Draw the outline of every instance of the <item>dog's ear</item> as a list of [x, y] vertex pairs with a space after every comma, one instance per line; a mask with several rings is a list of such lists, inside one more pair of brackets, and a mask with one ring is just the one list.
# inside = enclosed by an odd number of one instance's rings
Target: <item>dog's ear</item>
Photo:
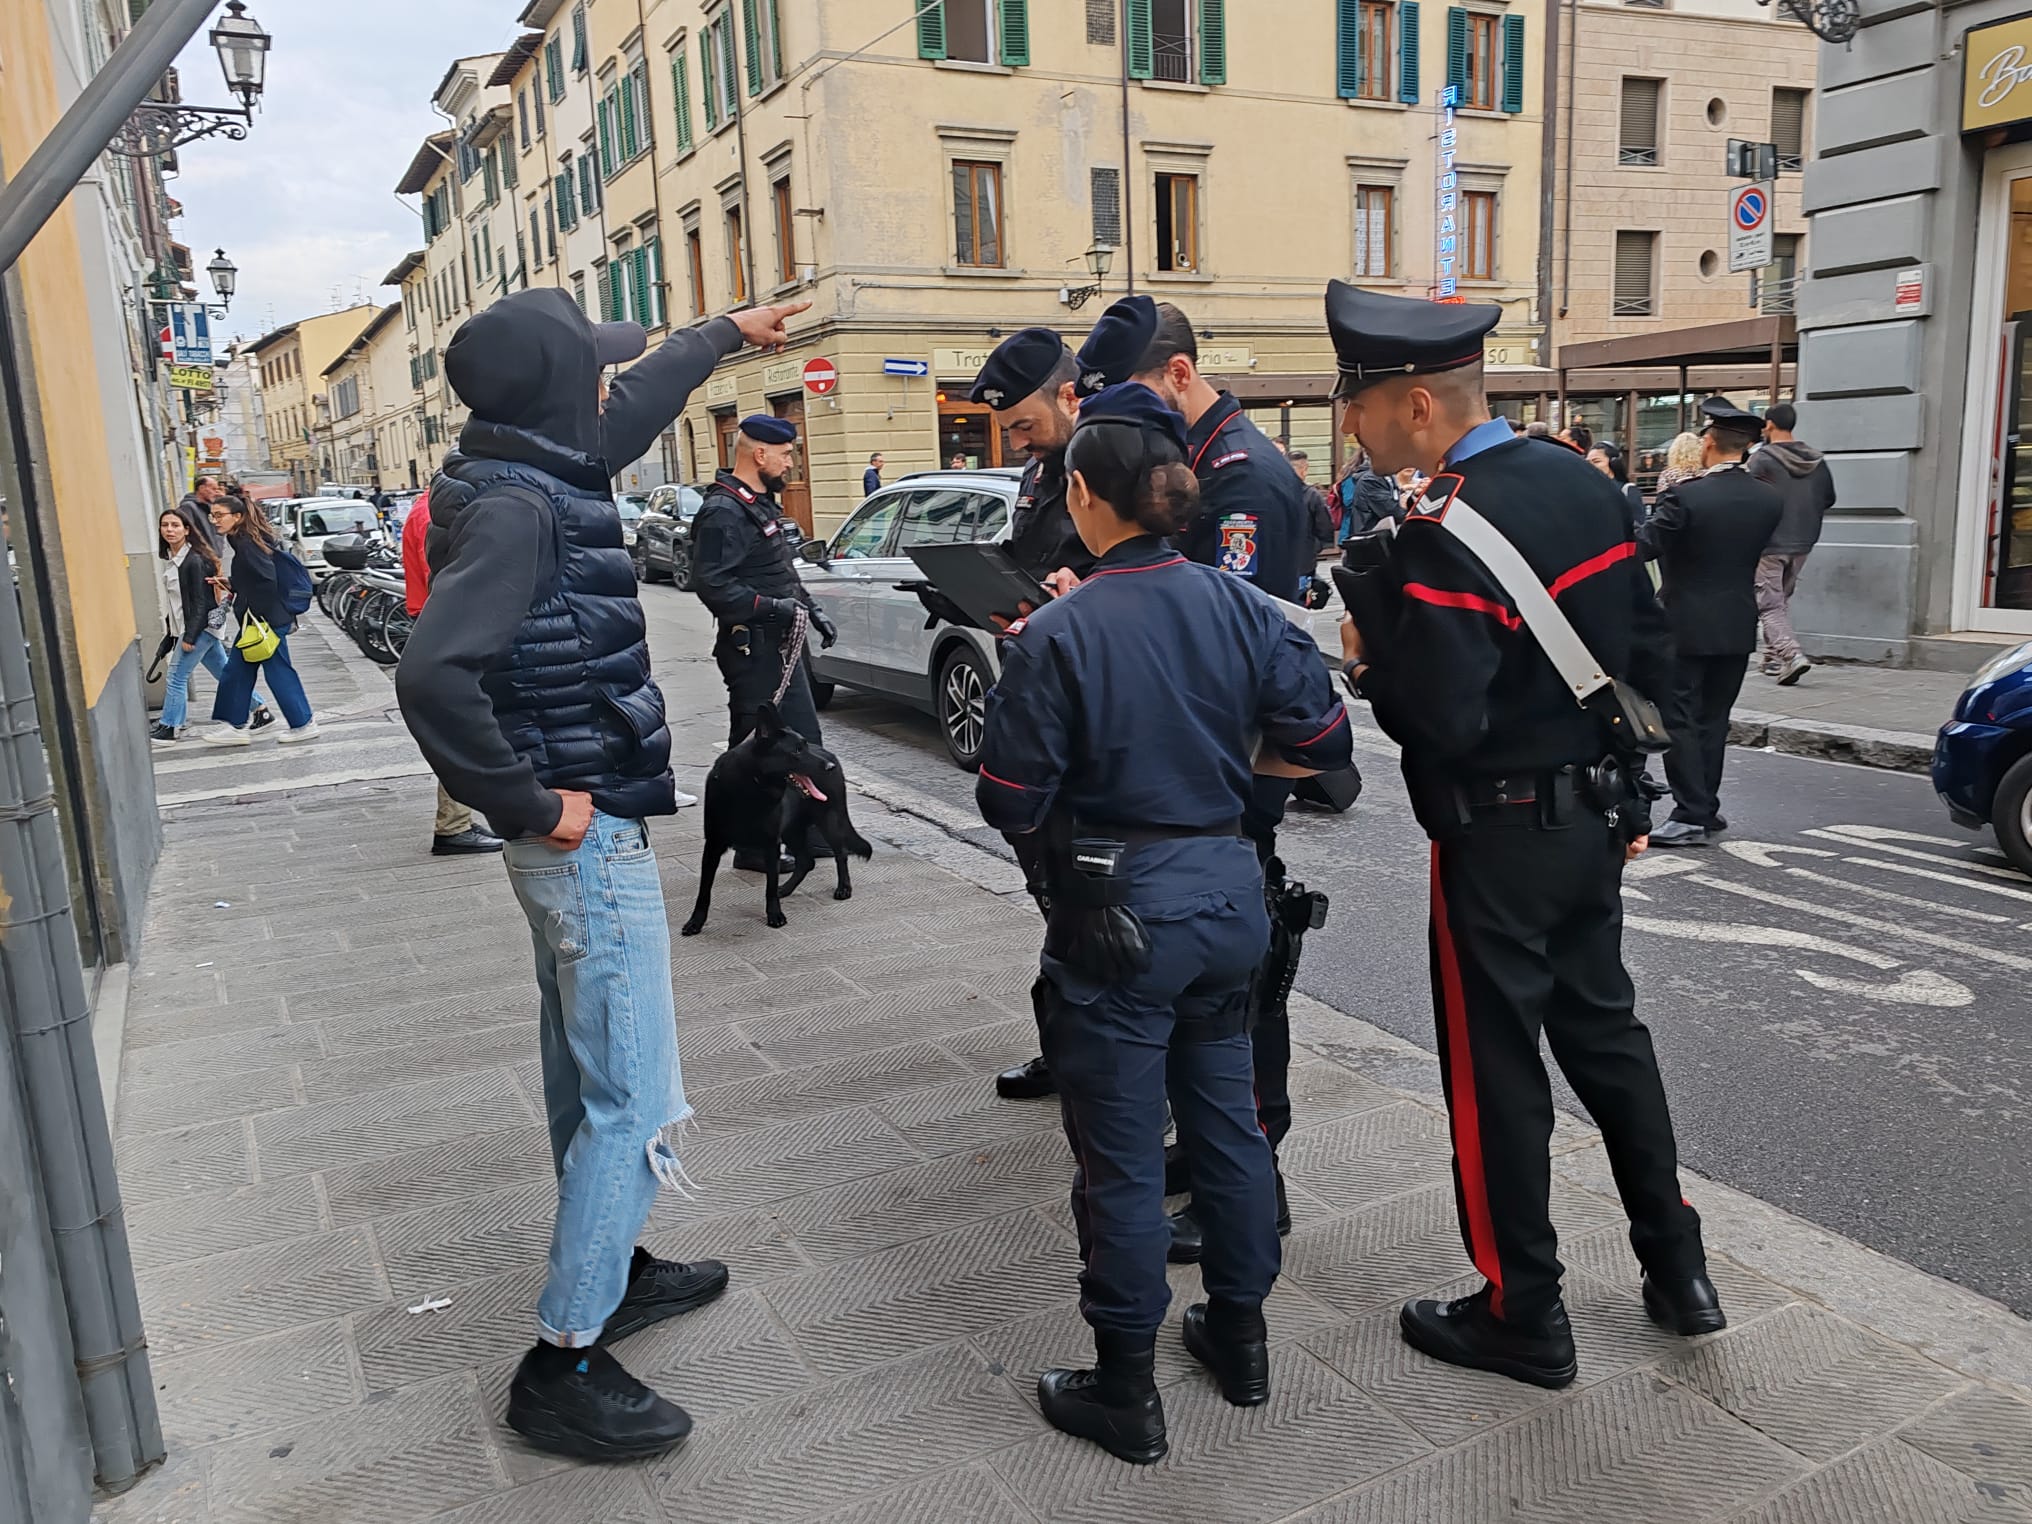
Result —
[[784, 728], [780, 713], [774, 702], [763, 704], [758, 710], [755, 730], [757, 734], [766, 738], [780, 735]]

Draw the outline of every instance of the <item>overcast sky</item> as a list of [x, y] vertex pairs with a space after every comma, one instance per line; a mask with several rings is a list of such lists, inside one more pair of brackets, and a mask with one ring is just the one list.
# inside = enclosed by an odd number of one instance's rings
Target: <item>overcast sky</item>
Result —
[[[202, 268], [222, 246], [239, 269], [239, 285], [225, 331], [254, 339], [269, 327], [365, 300], [386, 304], [399, 294], [377, 284], [407, 251], [421, 247], [420, 221], [393, 193], [423, 137], [444, 124], [430, 108], [430, 95], [454, 57], [502, 50], [516, 34], [517, 0], [247, 0], [248, 12], [274, 37], [261, 111], [246, 142], [208, 140], [181, 151], [182, 173], [168, 188], [185, 209], [174, 236], [191, 247], [203, 295], [212, 295]], [[209, 22], [179, 60], [183, 94], [194, 105], [228, 104], [218, 59], [205, 40]]]

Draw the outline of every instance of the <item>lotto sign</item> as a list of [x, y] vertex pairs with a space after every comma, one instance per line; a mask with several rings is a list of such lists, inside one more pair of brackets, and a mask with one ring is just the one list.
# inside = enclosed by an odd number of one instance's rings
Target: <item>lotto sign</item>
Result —
[[839, 382], [839, 373], [834, 363], [826, 358], [814, 358], [805, 365], [802, 372], [803, 384], [813, 395], [824, 396], [836, 390]]
[[1771, 265], [1774, 255], [1773, 220], [1771, 214], [1774, 198], [1773, 182], [1755, 182], [1731, 191], [1729, 205], [1729, 269], [1732, 274]]

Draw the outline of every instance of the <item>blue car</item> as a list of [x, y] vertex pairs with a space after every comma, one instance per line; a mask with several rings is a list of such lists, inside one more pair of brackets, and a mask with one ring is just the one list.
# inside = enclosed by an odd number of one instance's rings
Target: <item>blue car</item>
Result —
[[1957, 704], [1953, 719], [1939, 731], [1931, 771], [1934, 786], [1956, 823], [1973, 830], [1991, 824], [2006, 856], [2022, 871], [2032, 875], [2032, 642], [1995, 657], [1975, 674]]

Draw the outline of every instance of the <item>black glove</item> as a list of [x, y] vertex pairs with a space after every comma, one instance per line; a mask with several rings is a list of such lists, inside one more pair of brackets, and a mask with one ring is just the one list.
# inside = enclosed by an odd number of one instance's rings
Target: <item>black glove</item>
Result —
[[803, 606], [798, 600], [786, 598], [761, 600], [749, 622], [758, 624], [789, 625], [794, 621], [797, 613]]
[[829, 649], [837, 642], [838, 634], [836, 627], [821, 609], [814, 607], [809, 610], [808, 618], [811, 625], [820, 633], [822, 649]]

